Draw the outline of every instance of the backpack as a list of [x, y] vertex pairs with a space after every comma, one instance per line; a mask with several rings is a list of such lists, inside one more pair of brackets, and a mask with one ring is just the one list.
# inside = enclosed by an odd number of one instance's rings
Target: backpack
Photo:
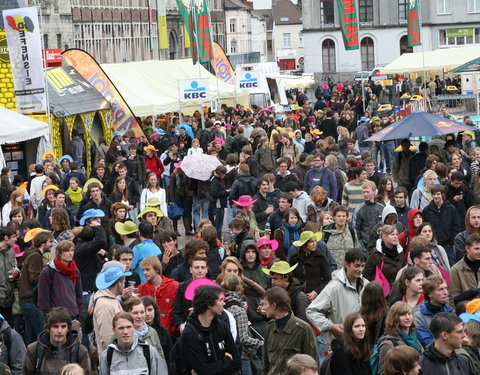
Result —
[[[143, 354], [146, 360], [149, 374], [151, 373], [151, 368], [150, 349], [150, 345], [146, 343], [146, 342], [142, 340], [138, 340], [139, 344], [147, 344], [145, 345], [140, 345], [142, 346]], [[107, 368], [110, 369], [112, 362], [114, 348], [110, 346], [107, 349]]]
[[[35, 359], [35, 370], [34, 374], [36, 375], [40, 374], [40, 368], [45, 354], [45, 350], [44, 346], [37, 342], [37, 345]], [[80, 345], [80, 341], [69, 350], [68, 351], [68, 363], [78, 363], [78, 353]]]
[[324, 360], [321, 365], [320, 370], [320, 375], [332, 375], [331, 363], [332, 355], [333, 357], [333, 352], [332, 352], [328, 354], [328, 355]]
[[[49, 269], [49, 273], [48, 273], [50, 285], [51, 288], [54, 280], [54, 276], [56, 271], [51, 267], [47, 265], [43, 267], [48, 267]], [[34, 302], [37, 306], [38, 302], [38, 282], [37, 285], [33, 288], [32, 293], [34, 298]]]
[[374, 346], [372, 354], [370, 358], [370, 366], [372, 375], [377, 375], [379, 371], [379, 355], [380, 351], [379, 348], [382, 342], [386, 340], [391, 340], [394, 346], [394, 347], [398, 346], [398, 341], [400, 341], [400, 339], [396, 337], [390, 335], [386, 335], [386, 336], [380, 338], [376, 344]]

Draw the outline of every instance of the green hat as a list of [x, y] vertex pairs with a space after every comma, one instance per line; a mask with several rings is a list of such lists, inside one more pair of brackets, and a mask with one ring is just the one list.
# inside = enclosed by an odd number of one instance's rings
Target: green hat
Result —
[[298, 263], [293, 266], [290, 267], [289, 263], [285, 261], [278, 261], [274, 263], [273, 264], [270, 269], [262, 268], [263, 272], [270, 276], [272, 272], [273, 273], [281, 274], [283, 275], [288, 274], [295, 270], [298, 265]]
[[114, 227], [115, 227], [116, 232], [121, 235], [126, 235], [137, 232], [138, 228], [136, 224], [132, 221], [128, 220], [123, 223], [121, 222], [116, 222]]
[[320, 241], [323, 237], [323, 233], [319, 232], [315, 233], [311, 231], [305, 231], [301, 233], [300, 240], [292, 242], [294, 246], [300, 247], [303, 245], [307, 242], [314, 238], [316, 241]]
[[158, 198], [156, 197], [152, 197], [150, 198], [149, 198], [145, 206], [147, 207], [151, 207], [160, 206], [162, 204]]
[[137, 219], [139, 219], [143, 217], [146, 214], [150, 212], [154, 212], [159, 218], [163, 217], [164, 215], [161, 211], [153, 207], [146, 207], [141, 213], [137, 215]]

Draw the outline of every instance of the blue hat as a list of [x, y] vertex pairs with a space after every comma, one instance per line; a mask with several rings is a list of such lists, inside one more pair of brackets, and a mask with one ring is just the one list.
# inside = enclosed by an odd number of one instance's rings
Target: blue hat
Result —
[[278, 115], [275, 115], [275, 119], [281, 120], [285, 117], [284, 116], [280, 114], [276, 114]]
[[66, 159], [71, 163], [73, 162], [73, 158], [69, 155], [65, 155], [61, 156], [58, 160], [58, 163], [61, 164], [61, 162], [65, 159]]
[[93, 218], [100, 218], [105, 216], [105, 212], [99, 209], [89, 209], [85, 211], [81, 219], [80, 220], [80, 225], [83, 226], [85, 225], [85, 221], [88, 219]]
[[358, 122], [358, 123], [369, 122], [370, 120], [369, 118], [362, 116]]
[[463, 313], [459, 315], [459, 316], [465, 324], [466, 323], [471, 320], [472, 320], [476, 321], [480, 323], [480, 311], [477, 311], [477, 312], [473, 314], [471, 313]]
[[95, 282], [96, 286], [99, 290], [106, 289], [112, 285], [116, 282], [121, 278], [125, 276], [131, 276], [133, 272], [123, 272], [120, 268], [114, 267], [108, 269], [104, 272], [98, 274]]
[[158, 129], [155, 129], [155, 131], [158, 135], [162, 135], [162, 136], [166, 134], [164, 130], [160, 128], [156, 128]]
[[112, 138], [116, 137], [117, 136], [123, 136], [123, 133], [118, 131], [115, 131], [112, 136]]

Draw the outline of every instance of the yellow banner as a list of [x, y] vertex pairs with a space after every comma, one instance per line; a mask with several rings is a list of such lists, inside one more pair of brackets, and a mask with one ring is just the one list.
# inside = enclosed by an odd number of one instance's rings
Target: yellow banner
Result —
[[167, 49], [169, 48], [168, 41], [167, 18], [168, 17], [165, 15], [159, 15], [158, 18], [159, 38], [159, 43], [160, 49]]
[[190, 48], [191, 46], [191, 42], [189, 34], [184, 24], [184, 31], [183, 29], [184, 39], [184, 47], [186, 48]]

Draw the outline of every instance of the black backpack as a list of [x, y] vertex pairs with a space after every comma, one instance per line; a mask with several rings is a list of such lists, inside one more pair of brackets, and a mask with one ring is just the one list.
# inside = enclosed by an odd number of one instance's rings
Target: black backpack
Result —
[[[36, 375], [40, 374], [40, 368], [45, 354], [45, 350], [44, 346], [39, 343], [41, 342], [37, 342], [36, 354], [35, 359], [35, 370], [34, 374]], [[80, 345], [80, 341], [69, 350], [68, 351], [68, 363], [78, 363], [78, 353]]]

